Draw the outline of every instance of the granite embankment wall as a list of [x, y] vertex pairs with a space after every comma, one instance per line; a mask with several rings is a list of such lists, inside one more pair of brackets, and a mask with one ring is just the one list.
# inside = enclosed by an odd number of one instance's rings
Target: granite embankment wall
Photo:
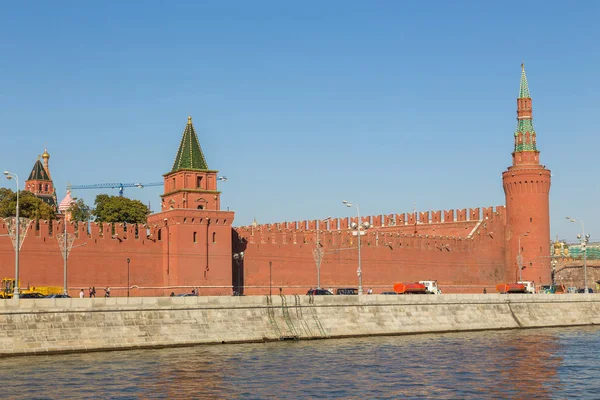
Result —
[[199, 344], [249, 342], [286, 339], [319, 339], [357, 336], [413, 334], [417, 333], [589, 325], [600, 323], [600, 294], [544, 295], [491, 295], [445, 295], [399, 296], [379, 295], [357, 296], [273, 296], [271, 300], [266, 296], [228, 297], [216, 297], [57, 299], [44, 299], [0, 300], [0, 356], [18, 355], [195, 345]]

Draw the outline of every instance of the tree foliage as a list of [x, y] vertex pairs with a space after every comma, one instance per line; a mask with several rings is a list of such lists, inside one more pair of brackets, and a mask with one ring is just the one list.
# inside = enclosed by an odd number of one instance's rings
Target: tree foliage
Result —
[[124, 197], [114, 196], [110, 196], [106, 194], [99, 194], [95, 200], [95, 208], [92, 213], [96, 219], [97, 222], [106, 222], [111, 223], [115, 222], [136, 223], [146, 223], [147, 217], [150, 213], [148, 207], [138, 200], [134, 200]]
[[79, 199], [72, 204], [70, 209], [71, 215], [71, 221], [87, 221], [91, 219], [93, 210], [86, 204], [83, 199]]
[[[24, 217], [36, 220], [52, 220], [56, 219], [56, 214], [53, 208], [38, 198], [32, 193], [28, 191], [20, 191], [19, 198], [20, 217]], [[0, 188], [0, 217], [4, 218], [16, 216], [16, 192], [6, 188]]]

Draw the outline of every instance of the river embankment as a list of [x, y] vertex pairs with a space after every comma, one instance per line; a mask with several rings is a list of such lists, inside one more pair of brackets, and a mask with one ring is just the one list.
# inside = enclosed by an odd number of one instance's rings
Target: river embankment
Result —
[[444, 332], [574, 326], [600, 324], [600, 294], [549, 294], [475, 295], [446, 294], [442, 295], [420, 295], [306, 296], [292, 295], [227, 297], [228, 296], [42, 299], [0, 300], [0, 356], [117, 350], [282, 340], [317, 339]]

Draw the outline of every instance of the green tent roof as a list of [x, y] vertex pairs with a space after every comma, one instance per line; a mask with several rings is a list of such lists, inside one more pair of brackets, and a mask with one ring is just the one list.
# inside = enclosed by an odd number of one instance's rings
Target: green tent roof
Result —
[[171, 173], [182, 169], [203, 170], [209, 170], [193, 125], [191, 117], [188, 117], [188, 122], [185, 128], [173, 166]]
[[50, 179], [40, 160], [38, 159], [34, 165], [34, 166], [29, 176], [28, 180], [37, 180], [50, 181]]
[[528, 85], [524, 64], [521, 64], [522, 69], [520, 85], [519, 98], [530, 98], [530, 95]]

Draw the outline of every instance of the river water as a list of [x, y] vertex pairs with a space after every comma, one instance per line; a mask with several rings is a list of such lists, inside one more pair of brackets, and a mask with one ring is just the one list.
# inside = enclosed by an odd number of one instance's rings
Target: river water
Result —
[[96, 398], [100, 399], [197, 398], [277, 399], [298, 398], [402, 399], [407, 398], [472, 399], [528, 398], [551, 399], [581, 398], [600, 399], [600, 327], [568, 328], [457, 333], [255, 344], [202, 346], [185, 348], [9, 358], [0, 359], [0, 371], [3, 399], [42, 399]]

